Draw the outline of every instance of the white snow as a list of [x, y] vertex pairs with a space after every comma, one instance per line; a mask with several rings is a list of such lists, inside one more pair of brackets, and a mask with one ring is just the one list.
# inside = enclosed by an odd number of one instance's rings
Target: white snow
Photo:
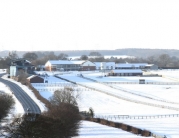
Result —
[[[94, 72], [47, 72], [49, 76], [47, 79], [49, 83], [41, 85], [33, 84], [35, 88], [39, 89], [40, 94], [47, 99], [52, 96], [54, 91], [58, 89], [62, 89], [65, 84], [71, 85], [69, 83], [59, 79], [52, 76], [55, 74], [59, 74], [60, 77], [73, 81], [91, 88], [95, 88], [96, 90], [89, 89], [82, 86], [78, 86], [74, 87], [76, 91], [80, 92], [80, 99], [78, 99], [78, 103], [80, 111], [88, 111], [91, 106], [94, 110], [96, 117], [101, 117], [112, 120], [118, 122], [122, 122], [143, 129], [149, 130], [154, 133], [162, 136], [166, 135], [169, 138], [178, 138], [179, 136], [178, 127], [179, 129], [179, 116], [161, 117], [152, 118], [151, 116], [175, 114], [179, 114], [179, 111], [166, 108], [150, 106], [139, 103], [132, 102], [120, 99], [118, 96], [122, 96], [131, 100], [135, 100], [149, 103], [154, 104], [158, 104], [172, 107], [179, 108], [178, 102], [179, 92], [179, 85], [169, 85], [135, 84], [102, 84], [100, 83], [113, 82], [134, 82], [138, 83], [140, 79], [145, 79], [146, 82], [178, 82], [177, 80], [179, 77], [179, 71], [173, 70], [166, 70], [152, 72], [155, 74], [157, 73], [162, 75], [165, 74], [165, 77], [101, 77], [98, 76], [104, 76], [104, 73]], [[74, 138], [109, 138], [113, 137], [134, 138], [142, 137], [121, 130], [116, 128], [113, 128], [95, 123], [86, 121], [82, 121], [81, 127], [79, 131], [79, 136]], [[148, 118], [138, 119], [122, 119], [111, 117], [115, 115], [144, 116], [148, 115]], [[83, 76], [89, 78], [89, 79], [86, 79], [79, 77], [79, 74], [83, 74]], [[110, 95], [97, 91], [101, 90], [109, 93]], [[94, 82], [90, 80], [91, 79], [98, 81], [99, 83]], [[28, 91], [27, 89], [23, 88], [22, 84], [22, 88]], [[44, 73], [43, 71], [38, 73]], [[19, 85], [19, 83], [15, 82]]]

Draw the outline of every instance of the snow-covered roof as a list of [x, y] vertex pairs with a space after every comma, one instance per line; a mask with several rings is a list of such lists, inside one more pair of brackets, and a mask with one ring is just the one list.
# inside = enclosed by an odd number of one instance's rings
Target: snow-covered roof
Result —
[[35, 77], [36, 76], [38, 75], [32, 75], [30, 76], [26, 79], [30, 79]]
[[150, 67], [155, 65], [153, 64], [150, 64], [146, 65], [146, 67]]
[[29, 80], [37, 76], [41, 78], [43, 78], [43, 77], [36, 75], [32, 75], [30, 76], [26, 79], [30, 79]]
[[142, 70], [138, 69], [122, 69], [120, 70], [113, 70], [110, 72], [115, 73], [142, 73]]
[[149, 64], [147, 63], [119, 63], [115, 65], [117, 66], [115, 67], [136, 67], [145, 66]]
[[85, 60], [78, 60], [80, 61], [76, 60], [49, 60], [48, 62], [52, 64], [81, 64], [85, 62]]
[[105, 64], [107, 65], [111, 64], [109, 65], [114, 64], [115, 66], [115, 62], [93, 62], [97, 65]]
[[95, 65], [101, 65], [103, 63], [101, 62], [94, 62]]

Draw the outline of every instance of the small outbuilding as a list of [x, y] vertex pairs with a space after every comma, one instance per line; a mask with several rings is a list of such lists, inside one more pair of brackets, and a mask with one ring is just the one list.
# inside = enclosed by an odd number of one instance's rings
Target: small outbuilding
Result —
[[139, 79], [139, 84], [145, 84], [145, 79]]
[[33, 75], [27, 78], [27, 80], [31, 83], [44, 83], [44, 78], [41, 77], [37, 75]]

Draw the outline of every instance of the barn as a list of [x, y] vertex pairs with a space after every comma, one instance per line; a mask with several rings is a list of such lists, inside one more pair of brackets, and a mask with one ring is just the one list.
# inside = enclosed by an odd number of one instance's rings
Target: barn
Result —
[[50, 60], [46, 62], [45, 66], [45, 70], [48, 71], [86, 71], [95, 70], [96, 67], [94, 63], [90, 61], [78, 60], [79, 61], [71, 60]]
[[119, 70], [111, 70], [110, 74], [109, 72], [108, 75], [109, 76], [139, 76], [143, 75], [143, 74], [142, 70], [138, 69], [121, 69]]
[[117, 63], [115, 69], [144, 69], [147, 64], [148, 66], [148, 63]]
[[33, 75], [27, 78], [27, 80], [31, 83], [44, 83], [45, 79], [44, 81], [44, 78], [37, 75]]

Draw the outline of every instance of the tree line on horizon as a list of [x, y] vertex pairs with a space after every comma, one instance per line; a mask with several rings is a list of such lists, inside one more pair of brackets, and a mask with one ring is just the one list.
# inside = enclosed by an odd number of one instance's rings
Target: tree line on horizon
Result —
[[[140, 57], [130, 58], [132, 57], [124, 58], [119, 58], [111, 56], [110, 58], [104, 58], [104, 56], [100, 53], [96, 51], [92, 51], [87, 55], [81, 55], [81, 57], [79, 58], [74, 59], [77, 60], [88, 60], [92, 62], [106, 62], [125, 63], [143, 63], [154, 64], [159, 66], [159, 68], [179, 69], [179, 58], [176, 56], [169, 56], [169, 55], [164, 53], [164, 54], [150, 56], [143, 58], [145, 57]], [[22, 57], [30, 61], [31, 61], [32, 64], [37, 67], [39, 65], [43, 65], [49, 60], [71, 60], [68, 55], [64, 53], [59, 53], [61, 54], [57, 55], [53, 52], [44, 52], [46, 53], [41, 52], [35, 53], [37, 52], [26, 52]], [[0, 68], [2, 69], [9, 68], [10, 64], [12, 59], [16, 59], [19, 58], [19, 57], [16, 52], [17, 51], [13, 51], [5, 58], [1, 58], [0, 56]]]

